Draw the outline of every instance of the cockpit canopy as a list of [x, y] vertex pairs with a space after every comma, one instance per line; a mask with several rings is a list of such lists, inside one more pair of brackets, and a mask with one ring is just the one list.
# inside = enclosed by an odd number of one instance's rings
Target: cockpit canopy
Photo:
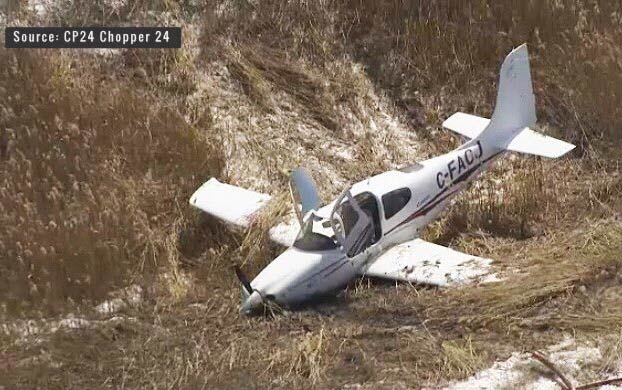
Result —
[[388, 193], [386, 198], [382, 198], [382, 207], [376, 196], [370, 192], [363, 192], [347, 199], [337, 201], [338, 203], [329, 217], [318, 215], [317, 210], [312, 210], [303, 218], [302, 227], [293, 245], [295, 248], [306, 251], [324, 251], [333, 250], [343, 246], [349, 257], [356, 255], [380, 240], [382, 236], [382, 229], [380, 207], [393, 209], [389, 213], [395, 213], [403, 208], [412, 196], [409, 189], [405, 188]]
[[337, 249], [340, 245], [335, 238], [334, 233], [327, 220], [325, 220], [318, 216], [312, 211], [306, 219], [293, 245], [295, 248], [306, 251], [324, 251]]
[[[355, 201], [356, 201], [361, 209], [365, 212], [372, 222], [373, 229], [372, 242], [370, 243], [377, 242], [382, 237], [382, 231], [379, 214], [378, 203], [374, 195], [369, 192], [364, 192], [354, 196]], [[345, 235], [349, 234], [352, 228], [356, 223], [358, 219], [358, 215], [348, 199], [341, 204], [341, 206], [339, 214], [344, 224]]]
[[[306, 217], [303, 226], [296, 239], [293, 245], [295, 248], [308, 251], [323, 251], [337, 249], [341, 244], [338, 240], [332, 227], [330, 220], [318, 216], [315, 211], [311, 211]], [[355, 255], [381, 239], [382, 235], [382, 229], [380, 220], [379, 207], [376, 197], [371, 192], [363, 192], [353, 197], [353, 199], [368, 218], [370, 222], [364, 231], [369, 231], [357, 246], [348, 252], [349, 256]], [[336, 215], [339, 220], [338, 225], [343, 223], [343, 234], [348, 237], [352, 232], [359, 219], [359, 215], [350, 200], [345, 200], [336, 207]]]

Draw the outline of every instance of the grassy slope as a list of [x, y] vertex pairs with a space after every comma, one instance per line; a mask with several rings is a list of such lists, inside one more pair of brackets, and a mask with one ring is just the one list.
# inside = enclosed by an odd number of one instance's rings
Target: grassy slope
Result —
[[[103, 319], [89, 308], [112, 289], [135, 281], [146, 287], [146, 302], [121, 314], [136, 320], [44, 335], [37, 343], [3, 335], [0, 339], [0, 383], [65, 387], [143, 387], [336, 386], [346, 384], [417, 386], [465, 376], [512, 351], [539, 347], [570, 333], [585, 341], [620, 331], [619, 255], [622, 245], [619, 162], [622, 80], [620, 73], [621, 8], [610, 2], [563, 1], [552, 4], [484, 0], [461, 5], [389, 1], [237, 3], [217, 0], [199, 11], [188, 4], [144, 2], [120, 7], [116, 12], [95, 12], [91, 3], [54, 11], [48, 17], [87, 23], [143, 20], [149, 8], [154, 24], [177, 18], [185, 22], [184, 48], [178, 52], [140, 51], [104, 55], [80, 52], [1, 51], [4, 68], [0, 75], [2, 118], [0, 218], [0, 314], [5, 318], [59, 315], [72, 311], [93, 319]], [[510, 48], [526, 40], [530, 45], [541, 129], [580, 145], [570, 158], [555, 162], [512, 158], [502, 162], [426, 233], [430, 239], [493, 258], [508, 281], [475, 288], [445, 291], [366, 281], [354, 283], [343, 296], [309, 310], [275, 318], [242, 319], [237, 316], [238, 287], [229, 269], [230, 263], [248, 260], [250, 270], [257, 270], [277, 252], [260, 234], [245, 237], [189, 210], [185, 201], [192, 190], [211, 174], [260, 191], [282, 192], [287, 170], [303, 163], [312, 168], [326, 196], [336, 194], [346, 182], [446, 150], [457, 141], [438, 129], [442, 119], [457, 110], [490, 115], [499, 63]]]

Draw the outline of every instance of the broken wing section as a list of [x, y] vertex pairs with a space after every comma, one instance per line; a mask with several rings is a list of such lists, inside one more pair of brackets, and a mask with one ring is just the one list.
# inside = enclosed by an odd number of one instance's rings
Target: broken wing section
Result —
[[420, 239], [415, 239], [391, 248], [368, 266], [363, 275], [409, 282], [442, 286], [463, 284], [474, 280], [489, 273], [489, 268], [493, 260], [470, 255]]
[[267, 204], [271, 197], [268, 195], [249, 190], [220, 182], [216, 179], [212, 178], [199, 187], [190, 198], [189, 203], [193, 206], [228, 223], [241, 227], [249, 227], [251, 216]]

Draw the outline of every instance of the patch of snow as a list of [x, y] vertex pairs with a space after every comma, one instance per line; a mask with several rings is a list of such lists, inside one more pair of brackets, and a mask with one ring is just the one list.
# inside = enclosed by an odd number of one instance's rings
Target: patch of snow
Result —
[[91, 320], [79, 317], [74, 317], [71, 313], [65, 318], [58, 320], [43, 319], [37, 320], [19, 320], [9, 324], [3, 324], [0, 328], [0, 333], [10, 336], [17, 336], [21, 341], [25, 341], [35, 337], [35, 341], [40, 340], [40, 337], [52, 335], [60, 330], [72, 330], [85, 329], [110, 323], [114, 324], [127, 321], [132, 322], [137, 320], [132, 317], [115, 317], [105, 320]]
[[91, 322], [85, 319], [81, 318], [66, 318], [59, 321], [55, 324], [57, 326], [52, 327], [52, 333], [60, 329], [76, 329], [85, 328], [90, 326]]
[[479, 283], [482, 284], [498, 282], [506, 280], [506, 278], [500, 276], [496, 273], [490, 273], [486, 275], [479, 279]]
[[50, 7], [55, 3], [50, 0], [31, 0], [27, 2], [27, 6], [36, 16], [41, 18], [46, 16]]
[[143, 290], [141, 286], [137, 285], [134, 285], [110, 294], [117, 297], [105, 301], [95, 307], [95, 311], [101, 314], [113, 314], [125, 309], [130, 306], [135, 306], [141, 303], [143, 299]]
[[[463, 381], [452, 383], [444, 389], [449, 390], [476, 390], [520, 387], [528, 389], [539, 390], [559, 389], [559, 385], [552, 378], [533, 374], [530, 370], [533, 364], [541, 365], [527, 353], [520, 353], [514, 352], [508, 360], [494, 363], [492, 367], [486, 369]], [[602, 357], [599, 348], [595, 347], [577, 346], [574, 339], [570, 338], [546, 349], [550, 359], [567, 377], [576, 386], [580, 384], [572, 379], [579, 374], [585, 366], [598, 361]], [[622, 389], [620, 385], [601, 386], [601, 389]], [[613, 378], [619, 376], [613, 375], [608, 378]]]
[[101, 314], [112, 314], [121, 311], [127, 307], [127, 303], [123, 299], [119, 298], [114, 299], [105, 301], [95, 307], [96, 311]]
[[322, 149], [330, 151], [333, 156], [345, 161], [353, 161], [355, 158], [354, 152], [352, 147], [346, 145], [341, 143], [337, 143], [333, 140], [326, 142], [322, 143]]
[[[135, 318], [117, 316], [104, 320], [92, 320], [74, 316], [73, 314], [68, 314], [65, 318], [59, 319], [39, 319], [17, 320], [11, 323], [5, 323], [0, 325], [0, 334], [18, 337], [22, 341], [27, 340], [33, 337], [38, 338], [53, 334], [60, 330], [73, 330], [89, 328], [108, 323], [117, 323], [125, 321], [135, 321]], [[126, 288], [111, 293], [112, 299], [103, 302], [94, 308], [97, 313], [107, 315], [116, 313], [128, 307], [139, 305], [143, 300], [143, 290], [141, 286], [137, 285], [133, 285]]]

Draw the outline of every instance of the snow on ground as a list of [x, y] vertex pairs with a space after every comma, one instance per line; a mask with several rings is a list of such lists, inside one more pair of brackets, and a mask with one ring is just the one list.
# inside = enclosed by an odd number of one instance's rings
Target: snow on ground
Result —
[[[497, 362], [491, 367], [463, 381], [452, 383], [444, 389], [449, 390], [475, 390], [509, 388], [520, 388], [538, 390], [559, 389], [560, 387], [554, 379], [554, 375], [548, 375], [548, 370], [539, 362], [532, 358], [529, 353], [520, 353], [514, 352], [510, 358], [504, 361]], [[546, 353], [550, 359], [558, 368], [575, 386], [580, 385], [574, 378], [578, 377], [587, 365], [598, 363], [602, 356], [601, 351], [598, 347], [579, 345], [573, 338], [569, 338], [563, 342], [547, 348]], [[617, 373], [601, 378], [603, 380], [622, 376], [622, 364], [619, 364]], [[609, 385], [599, 387], [603, 389], [622, 389], [622, 385]]]
[[0, 325], [0, 334], [4, 334], [10, 336], [17, 336], [21, 342], [35, 341], [35, 343], [43, 337], [51, 335], [60, 330], [83, 329], [90, 328], [107, 324], [111, 324], [115, 325], [124, 322], [136, 322], [137, 318], [131, 317], [116, 316], [103, 320], [95, 320], [76, 317], [70, 313], [67, 317], [59, 320], [42, 319], [38, 320], [19, 320], [9, 324], [4, 324]]
[[[258, 109], [256, 104], [243, 92], [243, 88], [233, 78], [226, 64], [215, 60], [203, 73], [197, 84], [197, 95], [209, 95], [212, 126], [221, 137], [226, 157], [225, 175], [229, 183], [266, 193], [273, 193], [283, 189], [280, 176], [284, 171], [299, 166], [305, 166], [311, 171], [320, 188], [321, 192], [334, 195], [354, 180], [351, 169], [362, 170], [359, 174], [370, 175], [379, 164], [386, 168], [394, 168], [416, 161], [421, 154], [417, 136], [395, 113], [389, 98], [376, 93], [372, 83], [367, 80], [364, 72], [355, 66], [344, 63], [332, 64], [335, 69], [350, 68], [365, 87], [357, 96], [357, 109], [346, 105], [333, 107], [341, 119], [340, 129], [330, 130], [308, 118], [307, 108], [293, 97], [277, 88], [272, 89], [271, 109], [267, 112]], [[369, 142], [370, 149], [361, 148], [361, 139]]]
[[[101, 320], [87, 319], [69, 314], [65, 318], [59, 319], [41, 319], [17, 320], [11, 323], [0, 324], [0, 334], [17, 336], [20, 340], [25, 341], [33, 338], [36, 340], [55, 333], [60, 330], [77, 329], [89, 328], [105, 324], [115, 324], [126, 321], [131, 322], [137, 321], [134, 317], [115, 316]], [[143, 300], [143, 289], [137, 285], [133, 285], [111, 293], [112, 298], [101, 303], [94, 308], [97, 313], [101, 315], [110, 315], [115, 314], [129, 307], [141, 304]]]
[[143, 294], [143, 289], [137, 285], [133, 285], [116, 293], [117, 297], [103, 302], [95, 307], [95, 311], [101, 314], [114, 314], [130, 306], [138, 305], [142, 302]]

